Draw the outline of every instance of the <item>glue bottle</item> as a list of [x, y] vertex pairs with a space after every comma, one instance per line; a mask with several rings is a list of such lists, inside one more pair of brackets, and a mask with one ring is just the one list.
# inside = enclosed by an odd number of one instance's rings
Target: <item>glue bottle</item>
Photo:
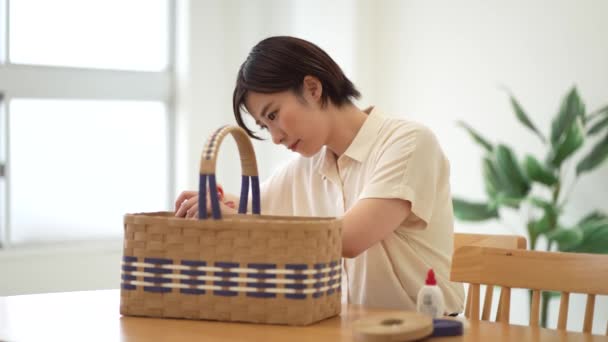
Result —
[[437, 285], [433, 269], [429, 269], [426, 277], [425, 285], [419, 290], [417, 298], [417, 311], [430, 316], [433, 318], [441, 318], [444, 314], [444, 299], [441, 290]]

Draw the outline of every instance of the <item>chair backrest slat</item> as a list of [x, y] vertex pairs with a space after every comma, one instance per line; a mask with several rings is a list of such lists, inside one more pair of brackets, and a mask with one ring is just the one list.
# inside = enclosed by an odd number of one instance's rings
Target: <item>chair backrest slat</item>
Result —
[[532, 299], [529, 325], [531, 326], [535, 326], [535, 327], [539, 326], [540, 298], [541, 291], [539, 290], [533, 290], [532, 293]]
[[478, 284], [470, 284], [470, 286], [471, 292], [470, 290], [471, 298], [471, 308], [470, 315], [472, 320], [479, 320], [479, 307], [480, 289], [480, 285]]
[[496, 322], [504, 322], [509, 323], [510, 313], [510, 308], [511, 288], [503, 286], [501, 287], [499, 304], [496, 317]]
[[590, 333], [592, 329], [592, 325], [594, 312], [595, 300], [595, 295], [593, 294], [588, 294], [587, 297], [585, 313], [583, 327], [583, 332], [588, 333]]
[[493, 285], [487, 285], [486, 288], [482, 314], [482, 318], [481, 319], [486, 321], [490, 320], [490, 316], [492, 303], [494, 287]]
[[569, 301], [570, 293], [566, 292], [562, 292], [561, 294], [560, 307], [559, 312], [557, 329], [560, 330], [566, 330], [567, 319], [568, 317]]

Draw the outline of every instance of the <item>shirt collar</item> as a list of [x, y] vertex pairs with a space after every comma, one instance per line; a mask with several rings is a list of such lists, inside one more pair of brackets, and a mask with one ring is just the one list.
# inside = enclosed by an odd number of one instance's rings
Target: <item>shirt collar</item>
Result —
[[351, 143], [343, 154], [359, 162], [365, 161], [369, 154], [373, 146], [373, 143], [377, 138], [383, 122], [384, 118], [375, 107], [370, 107], [363, 111], [370, 113], [359, 130]]
[[[368, 116], [343, 155], [359, 162], [365, 161], [371, 151], [374, 142], [377, 138], [385, 117], [374, 107], [369, 107], [363, 111], [368, 112]], [[336, 155], [325, 147], [324, 147], [320, 153], [316, 167], [316, 169], [322, 176], [330, 177], [335, 170], [336, 160]]]

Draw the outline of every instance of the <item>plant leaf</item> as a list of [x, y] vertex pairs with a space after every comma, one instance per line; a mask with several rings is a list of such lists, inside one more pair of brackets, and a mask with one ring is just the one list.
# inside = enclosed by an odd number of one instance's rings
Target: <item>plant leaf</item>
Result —
[[592, 222], [605, 220], [608, 219], [608, 215], [604, 214], [605, 213], [596, 210], [590, 213], [581, 219], [577, 224], [577, 226], [582, 226]]
[[592, 170], [601, 164], [608, 156], [608, 132], [605, 137], [595, 145], [589, 154], [582, 160], [578, 164], [576, 170], [577, 175], [587, 172]]
[[608, 254], [608, 218], [598, 216], [594, 218], [583, 219], [584, 223], [574, 228], [576, 230], [580, 231], [583, 236], [582, 242], [578, 245], [567, 250], [571, 252], [590, 253], [599, 253]]
[[497, 173], [502, 184], [503, 184], [504, 192], [511, 197], [520, 198], [526, 196], [530, 189], [530, 185], [528, 180], [521, 169], [511, 149], [504, 145], [500, 144], [495, 147], [495, 156], [497, 168]]
[[607, 116], [596, 123], [588, 130], [587, 134], [590, 135], [594, 135], [601, 131], [605, 128], [608, 127], [608, 116]]
[[556, 215], [561, 212], [560, 208], [555, 204], [549, 201], [536, 196], [531, 196], [526, 198], [527, 201], [532, 204], [539, 208], [540, 208], [546, 211], [549, 211], [555, 215]]
[[568, 251], [573, 249], [579, 246], [583, 241], [583, 232], [579, 229], [569, 229], [559, 228], [554, 230], [547, 233], [547, 238], [557, 242], [559, 251]]
[[567, 131], [564, 136], [558, 144], [553, 146], [549, 156], [549, 161], [552, 166], [559, 168], [563, 161], [569, 157], [584, 144], [584, 129], [580, 117], [577, 117]]
[[588, 114], [587, 118], [586, 123], [592, 121], [594, 118], [603, 114], [608, 114], [608, 105], [607, 105], [603, 107], [589, 114]]
[[530, 221], [528, 225], [528, 229], [531, 235], [538, 236], [547, 232], [550, 230], [550, 224], [547, 217], [543, 216], [538, 220], [534, 220]]
[[458, 121], [457, 124], [458, 125], [466, 130], [472, 138], [486, 150], [489, 152], [492, 152], [494, 146], [490, 143], [471, 127], [469, 125], [462, 121]]
[[557, 219], [557, 215], [559, 211], [552, 203], [544, 202], [546, 201], [538, 202], [534, 201], [534, 203], [544, 209], [544, 213], [542, 217], [538, 220], [534, 220], [529, 224], [528, 228], [531, 234], [533, 234], [536, 236], [547, 233], [551, 231], [556, 227]]
[[539, 161], [531, 155], [527, 155], [524, 160], [524, 167], [526, 171], [527, 176], [532, 180], [550, 186], [554, 185], [558, 180], [552, 171], [547, 169], [541, 165]]
[[520, 205], [520, 204], [524, 198], [518, 197], [511, 197], [501, 192], [498, 192], [494, 199], [494, 203], [496, 207], [503, 206], [509, 207], [511, 208], [518, 209]]
[[576, 87], [573, 87], [563, 100], [558, 115], [553, 119], [551, 130], [551, 142], [553, 145], [557, 145], [561, 138], [572, 124], [576, 117], [580, 117], [584, 122], [584, 116], [585, 108], [578, 94]]
[[487, 156], [483, 158], [482, 167], [482, 172], [484, 177], [484, 181], [485, 187], [486, 192], [490, 198], [494, 198], [499, 191], [501, 191], [502, 187], [499, 180], [495, 165], [491, 157]]
[[541, 140], [544, 144], [546, 141], [546, 139], [530, 120], [528, 116], [513, 95], [510, 96], [510, 101], [517, 118], [523, 124], [535, 133]]
[[467, 201], [457, 198], [453, 198], [454, 215], [459, 219], [465, 221], [481, 221], [498, 217], [498, 213], [496, 208], [492, 208], [486, 203], [476, 203]]

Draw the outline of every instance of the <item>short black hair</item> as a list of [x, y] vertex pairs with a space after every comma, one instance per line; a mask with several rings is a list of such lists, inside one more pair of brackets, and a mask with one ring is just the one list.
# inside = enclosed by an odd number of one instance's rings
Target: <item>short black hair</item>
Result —
[[323, 88], [321, 100], [324, 107], [328, 101], [339, 107], [347, 103], [352, 103], [351, 99], [358, 99], [361, 95], [352, 82], [347, 78], [334, 60], [324, 51], [313, 43], [298, 38], [286, 36], [276, 36], [264, 39], [254, 46], [246, 59], [239, 69], [233, 94], [233, 111], [238, 125], [246, 131], [251, 138], [260, 139], [253, 131], [246, 126], [242, 117], [241, 109], [245, 106], [246, 97], [249, 91], [264, 93], [274, 93], [290, 90], [299, 96], [302, 91], [302, 85], [304, 77], [310, 75], [319, 79]]

